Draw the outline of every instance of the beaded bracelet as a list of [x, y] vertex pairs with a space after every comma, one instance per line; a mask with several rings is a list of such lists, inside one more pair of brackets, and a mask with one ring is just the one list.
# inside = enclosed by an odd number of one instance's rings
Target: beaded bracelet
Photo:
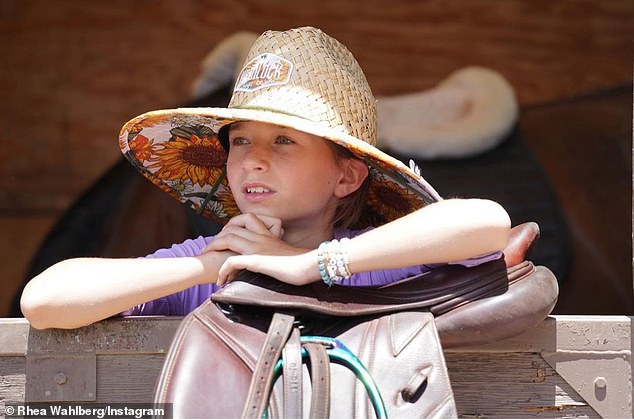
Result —
[[350, 239], [344, 238], [340, 241], [335, 239], [331, 241], [325, 241], [319, 245], [317, 259], [319, 272], [322, 280], [329, 288], [334, 283], [338, 283], [350, 277], [351, 273], [348, 266], [348, 255], [344, 243]]

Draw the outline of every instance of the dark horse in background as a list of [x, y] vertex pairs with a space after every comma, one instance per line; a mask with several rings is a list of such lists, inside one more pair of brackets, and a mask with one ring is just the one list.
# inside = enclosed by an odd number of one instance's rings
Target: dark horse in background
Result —
[[[111, 257], [134, 257], [141, 256], [191, 237], [216, 233], [220, 227], [196, 214], [160, 190], [140, 175], [125, 159], [121, 159], [69, 208], [50, 232], [32, 259], [25, 281], [57, 262], [68, 258], [84, 256]], [[477, 197], [493, 199], [503, 205], [509, 213], [514, 225], [535, 220], [541, 228], [541, 236], [530, 257], [536, 265], [545, 265], [553, 271], [561, 283], [567, 280], [570, 261], [570, 236], [567, 224], [550, 182], [537, 159], [517, 128], [495, 149], [472, 158], [449, 160], [416, 161], [426, 179], [445, 197]], [[227, 106], [230, 94], [228, 87], [185, 106]], [[21, 316], [19, 305], [20, 290], [14, 299], [11, 316]], [[410, 156], [394, 155], [407, 163]]]

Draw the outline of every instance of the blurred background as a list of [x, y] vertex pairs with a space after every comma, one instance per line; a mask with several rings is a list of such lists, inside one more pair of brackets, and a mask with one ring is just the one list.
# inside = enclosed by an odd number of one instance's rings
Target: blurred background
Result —
[[[521, 156], [504, 151], [466, 160], [417, 162], [442, 195], [488, 195], [487, 184], [507, 182], [506, 192], [492, 191], [490, 195], [510, 209], [514, 224], [531, 218], [541, 223], [545, 235], [543, 263], [558, 273], [561, 289], [556, 314], [634, 314], [632, 286], [632, 105], [634, 5], [631, 1], [464, 0], [460, 2], [351, 0], [289, 2], [265, 0], [210, 1], [192, 0], [112, 0], [107, 2], [63, 0], [0, 0], [0, 93], [0, 274], [0, 316], [16, 315], [11, 305], [26, 279], [57, 257], [81, 254], [139, 256], [186, 234], [192, 221], [181, 214], [177, 203], [147, 191], [142, 176], [123, 175], [117, 137], [121, 124], [145, 111], [191, 104], [191, 85], [199, 75], [202, 60], [219, 42], [238, 31], [282, 30], [303, 25], [317, 26], [347, 45], [360, 63], [376, 96], [397, 95], [429, 89], [456, 69], [474, 65], [490, 68], [504, 76], [514, 89], [520, 108], [519, 121], [508, 142]], [[520, 180], [537, 180], [530, 188], [512, 182], [518, 159], [531, 164]], [[56, 240], [71, 222], [95, 233]], [[90, 201], [92, 205], [76, 207], [78, 200], [94, 194], [96, 186], [110, 191]], [[121, 217], [125, 214], [156, 213], [155, 219]], [[493, 162], [496, 169], [476, 176], [477, 170]], [[227, 98], [222, 95], [208, 99], [218, 105]], [[52, 245], [58, 253], [43, 256]]]

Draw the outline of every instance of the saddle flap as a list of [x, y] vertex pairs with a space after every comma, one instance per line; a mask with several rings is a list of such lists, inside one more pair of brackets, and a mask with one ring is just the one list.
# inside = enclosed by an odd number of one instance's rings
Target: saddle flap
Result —
[[[374, 378], [388, 407], [388, 417], [423, 417], [428, 418], [457, 417], [447, 368], [432, 314], [424, 312], [400, 312], [383, 316], [360, 324], [338, 336], [360, 359]], [[331, 417], [373, 417], [371, 407], [362, 383], [349, 374], [338, 374], [333, 380], [339, 388], [355, 387], [352, 411], [348, 410], [351, 403], [348, 392], [333, 392]]]
[[[245, 403], [251, 380], [251, 376], [262, 341], [257, 332], [225, 320], [213, 302], [209, 300], [185, 317], [174, 337], [154, 392], [154, 403], [172, 403], [172, 414], [174, 418], [210, 418], [210, 406], [199, 401], [208, 399], [210, 394], [217, 393], [219, 382], [227, 393], [233, 397], [219, 397], [214, 400], [214, 410], [221, 412], [234, 412], [238, 414]], [[224, 369], [232, 373], [222, 375], [213, 372]]]

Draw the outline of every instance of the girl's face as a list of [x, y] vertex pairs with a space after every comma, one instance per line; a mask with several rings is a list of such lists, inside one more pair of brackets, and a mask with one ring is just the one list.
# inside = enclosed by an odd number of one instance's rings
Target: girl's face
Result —
[[343, 175], [342, 165], [335, 158], [332, 150], [323, 138], [292, 129], [261, 122], [241, 122], [232, 124], [229, 133], [229, 142], [230, 146], [227, 164], [227, 177], [236, 202], [242, 212], [276, 217], [281, 219], [285, 229], [295, 226], [305, 228], [330, 226], [341, 192], [339, 185]]

